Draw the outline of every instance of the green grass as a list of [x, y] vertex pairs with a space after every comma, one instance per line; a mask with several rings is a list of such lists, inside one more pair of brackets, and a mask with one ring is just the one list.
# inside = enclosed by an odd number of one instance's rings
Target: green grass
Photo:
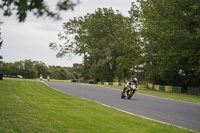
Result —
[[36, 82], [23, 80], [3, 79], [5, 80], [0, 80], [0, 132], [3, 133], [57, 133], [99, 133], [119, 133], [123, 132], [130, 133], [136, 132], [137, 133], [174, 133], [178, 132], [185, 133], [189, 133], [194, 132], [173, 126], [160, 123], [150, 120], [145, 119], [140, 117], [128, 114], [122, 112], [109, 107], [106, 107], [92, 101], [85, 100], [78, 97], [69, 95], [52, 89], [40, 82]]
[[[158, 97], [171, 99], [176, 100], [178, 100], [188, 102], [196, 103], [200, 104], [200, 96], [186, 94], [180, 93], [174, 93], [164, 92], [147, 89], [144, 85], [139, 85], [139, 91], [138, 89], [137, 93], [145, 94]], [[104, 85], [99, 85], [102, 86], [114, 88], [123, 90], [122, 89], [124, 88], [124, 86], [120, 86]]]

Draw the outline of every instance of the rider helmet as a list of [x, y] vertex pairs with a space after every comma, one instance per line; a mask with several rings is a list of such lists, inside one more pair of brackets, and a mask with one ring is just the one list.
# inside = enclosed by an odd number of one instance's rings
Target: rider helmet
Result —
[[137, 78], [134, 78], [133, 81], [135, 84], [137, 82]]

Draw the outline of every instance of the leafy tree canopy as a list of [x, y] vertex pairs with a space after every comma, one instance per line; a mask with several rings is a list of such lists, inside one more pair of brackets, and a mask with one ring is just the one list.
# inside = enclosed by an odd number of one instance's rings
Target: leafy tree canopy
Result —
[[[45, 16], [56, 19], [57, 20], [61, 19], [61, 18], [58, 12], [57, 12], [50, 10], [49, 5], [43, 0], [1, 0], [0, 5], [0, 9], [4, 10], [3, 11], [4, 16], [10, 16], [14, 14], [12, 13], [16, 13], [16, 15], [18, 18], [19, 22], [24, 22], [27, 16], [27, 13], [30, 12], [31, 12], [37, 17]], [[63, 11], [69, 10], [73, 10], [74, 8], [79, 2], [78, 0], [74, 2], [75, 1], [69, 0], [59, 0], [57, 3], [56, 8], [58, 11], [65, 10]]]
[[[107, 9], [106, 7], [102, 9], [97, 9], [94, 13], [85, 15], [84, 17], [75, 18], [70, 20], [66, 23], [64, 23], [63, 28], [64, 32], [59, 34], [59, 39], [66, 42], [63, 44], [50, 43], [50, 48], [58, 51], [57, 57], [61, 57], [71, 53], [80, 55], [84, 55], [83, 67], [84, 71], [83, 74], [86, 79], [90, 78], [94, 79], [98, 81], [99, 80], [112, 81], [116, 74], [120, 74], [117, 71], [118, 64], [117, 59], [121, 56], [126, 56], [127, 58], [132, 57], [129, 55], [136, 55], [140, 49], [137, 42], [138, 38], [137, 36], [137, 32], [129, 17], [125, 17], [118, 11], [113, 11], [112, 8]], [[129, 65], [126, 69], [128, 69], [127, 73], [133, 65]], [[134, 63], [134, 57], [129, 61]], [[121, 75], [117, 75], [122, 79]]]
[[144, 63], [145, 69], [148, 73], [148, 77], [153, 80], [153, 82], [158, 84], [179, 85], [198, 85], [200, 78], [200, 39], [199, 35], [200, 21], [200, 1], [198, 0], [139, 0], [140, 8], [133, 5], [130, 12], [133, 17], [138, 18], [138, 23], [142, 24], [140, 27], [141, 39], [141, 44], [143, 44], [144, 50], [143, 54], [145, 58]]

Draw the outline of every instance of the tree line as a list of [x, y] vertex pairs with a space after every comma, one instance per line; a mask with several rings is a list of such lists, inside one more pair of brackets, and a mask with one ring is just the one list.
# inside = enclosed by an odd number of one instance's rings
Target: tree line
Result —
[[52, 66], [46, 66], [44, 62], [38, 61], [25, 60], [23, 61], [17, 61], [13, 63], [5, 62], [0, 63], [0, 74], [12, 76], [22, 75], [25, 78], [39, 78], [39, 75], [42, 74], [44, 78], [46, 78], [48, 74], [49, 75], [51, 79], [59, 79], [63, 80], [76, 79], [80, 78], [81, 74], [80, 76], [79, 70], [77, 66], [79, 64], [74, 64], [74, 67], [70, 67]]
[[66, 42], [62, 44], [52, 43], [49, 45], [51, 49], [58, 51], [57, 57], [60, 57], [72, 54], [80, 55], [84, 55], [82, 67], [84, 79], [93, 79], [96, 81], [105, 81], [122, 80], [133, 77], [138, 77], [140, 80], [149, 81], [155, 84], [170, 85], [193, 86], [200, 86], [200, 0], [139, 0], [135, 3], [133, 2], [129, 12], [129, 16], [122, 15], [119, 11], [115, 11], [111, 8], [96, 9], [94, 13], [89, 13], [84, 16], [71, 19], [67, 22], [63, 24], [63, 32], [58, 35], [59, 39]]

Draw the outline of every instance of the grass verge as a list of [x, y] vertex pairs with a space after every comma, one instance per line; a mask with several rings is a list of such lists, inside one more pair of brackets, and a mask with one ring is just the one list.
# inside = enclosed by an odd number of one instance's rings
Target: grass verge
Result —
[[160, 123], [150, 120], [144, 119], [140, 117], [124, 113], [109, 107], [106, 107], [92, 101], [85, 100], [78, 97], [73, 96], [54, 90], [39, 82], [20, 80], [4, 79], [6, 80], [0, 81], [0, 132], [5, 133], [30, 133], [35, 132], [40, 133], [56, 133], [67, 132], [71, 133], [75, 132], [82, 133], [104, 133], [108, 132], [119, 133], [123, 132], [130, 133], [134, 132], [141, 133], [171, 133], [178, 132], [185, 133], [189, 133], [194, 132], [173, 126]]

